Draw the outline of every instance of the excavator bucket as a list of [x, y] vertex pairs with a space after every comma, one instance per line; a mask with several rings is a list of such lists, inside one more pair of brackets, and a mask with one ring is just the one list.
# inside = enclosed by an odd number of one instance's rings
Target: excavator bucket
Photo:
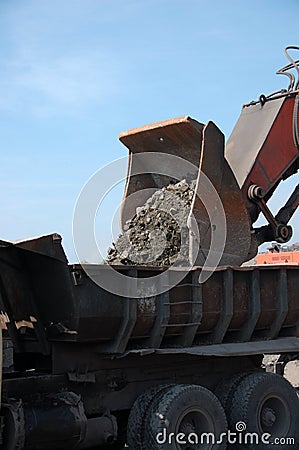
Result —
[[187, 116], [140, 127], [120, 134], [119, 139], [129, 150], [129, 159], [127, 177], [122, 204], [121, 217], [122, 225], [134, 216], [137, 208], [143, 206], [155, 191], [178, 181], [191, 178], [196, 184], [190, 210], [188, 225], [190, 238], [190, 244], [189, 252], [192, 263], [200, 266], [204, 265], [215, 241], [214, 236], [224, 236], [223, 247], [219, 244], [216, 251], [220, 248], [219, 265], [240, 265], [247, 260], [252, 248], [252, 238], [250, 221], [240, 188], [224, 156], [224, 136], [214, 123], [210, 122], [204, 125]]

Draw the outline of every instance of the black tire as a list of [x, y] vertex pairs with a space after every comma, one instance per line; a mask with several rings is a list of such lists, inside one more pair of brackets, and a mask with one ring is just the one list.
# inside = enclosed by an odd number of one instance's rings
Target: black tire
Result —
[[[227, 420], [222, 405], [214, 394], [206, 388], [195, 385], [182, 385], [178, 386], [173, 386], [157, 398], [152, 404], [147, 415], [145, 425], [145, 442], [147, 450], [189, 450], [197, 448], [204, 450], [222, 450], [226, 448], [226, 438], [221, 439], [221, 434], [227, 432]], [[185, 441], [185, 443], [177, 442], [178, 433], [184, 433], [185, 437], [180, 436], [179, 439]], [[212, 433], [212, 436], [203, 435], [203, 433]], [[194, 441], [196, 435], [199, 442]], [[217, 440], [222, 442], [216, 443]]]
[[[231, 411], [228, 417], [230, 430], [235, 432], [241, 429], [235, 425], [242, 423], [244, 429], [242, 434], [249, 433], [256, 433], [258, 436], [258, 446], [256, 442], [233, 446], [234, 450], [238, 448], [243, 450], [268, 449], [273, 446], [276, 450], [281, 450], [289, 448], [299, 449], [299, 401], [295, 390], [287, 380], [279, 375], [271, 373], [253, 373], [242, 379], [233, 397], [231, 405]], [[261, 436], [266, 433], [271, 434], [269, 441], [273, 443], [275, 439], [283, 439], [280, 444], [271, 445], [262, 442]], [[289, 438], [293, 438], [295, 442], [290, 442], [284, 441]]]
[[149, 389], [139, 396], [134, 403], [131, 409], [128, 420], [127, 429], [127, 443], [130, 450], [144, 450], [144, 438], [145, 432], [144, 428], [145, 424], [145, 420], [148, 410], [155, 398], [172, 386], [170, 385], [160, 385]]
[[216, 388], [215, 393], [222, 405], [226, 413], [226, 414], [230, 414], [232, 400], [236, 390], [238, 386], [241, 381], [247, 374], [243, 372], [234, 374], [227, 378], [226, 378], [219, 383]]

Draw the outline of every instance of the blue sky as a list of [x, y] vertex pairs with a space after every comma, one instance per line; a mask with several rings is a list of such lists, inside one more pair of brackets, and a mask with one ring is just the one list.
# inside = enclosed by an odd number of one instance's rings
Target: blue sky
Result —
[[[228, 137], [239, 115], [242, 104], [258, 97], [260, 93], [268, 93], [287, 86], [287, 78], [275, 75], [276, 70], [287, 63], [282, 50], [287, 45], [299, 45], [297, 19], [299, 12], [299, 0], [220, 1], [192, 0], [0, 0], [0, 205], [1, 211], [0, 238], [10, 240], [56, 231], [63, 235], [65, 248], [71, 261], [77, 260], [72, 245], [72, 218], [76, 200], [84, 184], [95, 171], [109, 162], [126, 154], [126, 149], [118, 140], [118, 134], [127, 129], [156, 121], [187, 114], [202, 122], [213, 120]], [[111, 241], [110, 216], [120, 199], [121, 188], [116, 190], [107, 204], [107, 215], [100, 220], [98, 232], [107, 245]], [[274, 212], [281, 206], [289, 187], [289, 183], [271, 203]], [[293, 218], [293, 226], [298, 222], [298, 212]], [[293, 239], [299, 241], [299, 229]]]

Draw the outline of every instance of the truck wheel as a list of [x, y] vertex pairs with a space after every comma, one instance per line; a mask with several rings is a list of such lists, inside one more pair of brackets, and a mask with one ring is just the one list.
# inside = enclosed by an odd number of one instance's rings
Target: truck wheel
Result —
[[[298, 448], [299, 438], [299, 401], [295, 390], [292, 386], [286, 379], [279, 375], [271, 373], [252, 373], [241, 380], [233, 397], [231, 405], [231, 411], [229, 415], [229, 423], [231, 431], [242, 431], [243, 435], [247, 433], [255, 433], [258, 437], [258, 444], [252, 442], [233, 447], [236, 448], [252, 450], [257, 448], [261, 449], [269, 449], [270, 445], [262, 441], [261, 437], [267, 433], [270, 435], [269, 440], [277, 450], [289, 448]], [[288, 441], [289, 438], [294, 439], [294, 441]]]
[[172, 386], [170, 385], [160, 385], [147, 390], [137, 398], [133, 405], [128, 419], [127, 432], [127, 443], [130, 450], [142, 450], [145, 448], [143, 443], [145, 430], [144, 429], [145, 420], [147, 412], [151, 404], [155, 399], [158, 396]]
[[232, 399], [236, 390], [237, 387], [241, 381], [247, 374], [243, 372], [236, 374], [234, 374], [220, 382], [217, 386], [215, 391], [215, 395], [217, 396], [223, 407], [226, 413], [230, 413]]
[[144, 442], [146, 450], [188, 450], [199, 448], [202, 450], [222, 450], [226, 448], [226, 442], [225, 435], [227, 431], [227, 423], [225, 414], [222, 406], [216, 396], [210, 391], [203, 387], [195, 385], [178, 385], [172, 387], [158, 397], [152, 404], [147, 414], [145, 425], [145, 433]]
[[2, 444], [0, 448], [4, 448], [6, 450], [19, 450], [24, 448], [25, 440], [25, 429], [24, 414], [23, 405], [20, 400], [10, 400], [10, 402], [6, 404], [1, 405], [2, 416], [4, 419], [4, 425], [1, 431], [1, 441], [3, 440]]

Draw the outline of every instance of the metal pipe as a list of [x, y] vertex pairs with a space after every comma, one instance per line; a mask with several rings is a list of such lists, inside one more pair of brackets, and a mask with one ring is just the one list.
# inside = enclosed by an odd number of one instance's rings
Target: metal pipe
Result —
[[88, 419], [87, 424], [85, 439], [76, 449], [81, 450], [88, 449], [92, 447], [97, 446], [108, 444], [112, 444], [116, 440], [117, 436], [117, 425], [116, 418], [108, 413], [107, 415], [100, 417], [92, 418]]

